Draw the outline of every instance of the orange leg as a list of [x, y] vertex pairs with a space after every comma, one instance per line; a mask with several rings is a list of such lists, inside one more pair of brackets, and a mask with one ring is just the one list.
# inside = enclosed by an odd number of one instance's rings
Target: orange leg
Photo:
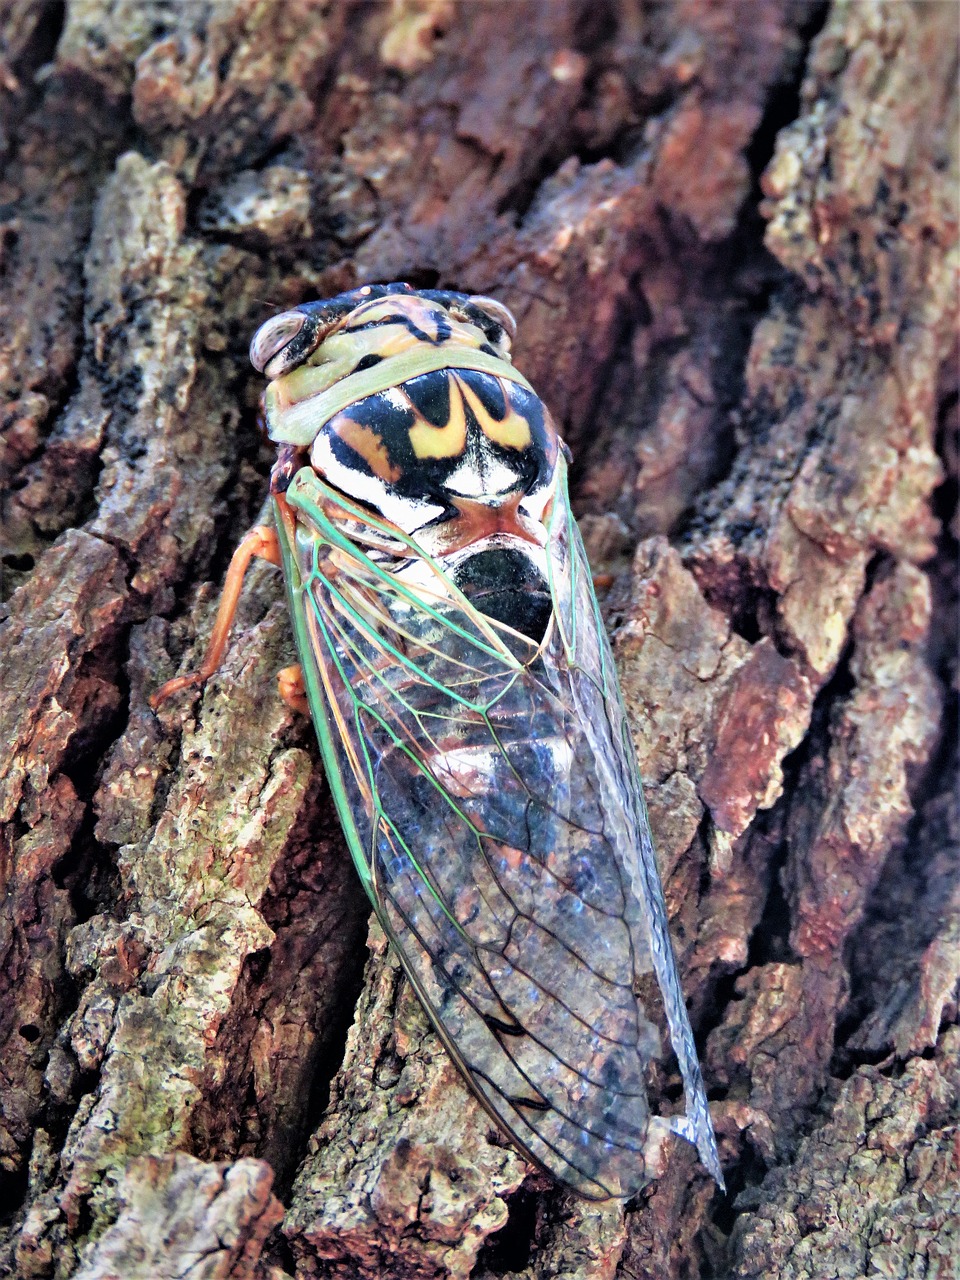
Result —
[[310, 714], [302, 668], [301, 664], [293, 664], [278, 672], [277, 680], [279, 694], [283, 701], [295, 711], [306, 716]]
[[236, 549], [227, 572], [218, 612], [203, 661], [199, 669], [192, 673], [174, 678], [165, 683], [148, 701], [154, 710], [171, 695], [187, 688], [204, 683], [221, 665], [238, 603], [245, 575], [252, 558], [263, 559], [277, 566], [282, 565], [277, 533], [272, 527], [259, 525], [249, 531]]

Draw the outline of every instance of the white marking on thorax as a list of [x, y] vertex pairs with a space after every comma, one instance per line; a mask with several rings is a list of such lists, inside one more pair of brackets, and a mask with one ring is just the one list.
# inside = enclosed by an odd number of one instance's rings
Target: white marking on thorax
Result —
[[471, 442], [466, 455], [458, 467], [447, 478], [444, 485], [446, 489], [461, 496], [478, 499], [500, 496], [517, 488], [518, 472], [506, 464], [493, 452], [492, 448], [482, 442]]
[[314, 442], [311, 452], [311, 462], [317, 471], [343, 492], [373, 506], [386, 518], [408, 534], [412, 534], [423, 525], [444, 512], [444, 507], [423, 499], [415, 499], [399, 495], [377, 476], [365, 474], [340, 462], [334, 454], [327, 436], [321, 432]]

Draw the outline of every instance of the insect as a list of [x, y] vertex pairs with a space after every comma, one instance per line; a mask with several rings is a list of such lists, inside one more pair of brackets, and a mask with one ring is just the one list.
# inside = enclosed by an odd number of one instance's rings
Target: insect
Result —
[[[263, 398], [264, 425], [279, 454], [271, 478], [272, 524], [255, 527], [234, 555], [208, 654], [199, 672], [167, 682], [152, 702], [209, 676], [221, 659], [245, 568], [254, 555], [282, 565], [303, 674], [286, 691], [309, 706], [347, 845], [378, 916], [445, 1046], [482, 1103], [528, 1157], [587, 1199], [629, 1198], [657, 1172], [668, 1134], [688, 1139], [721, 1186], [719, 1158], [668, 932], [666, 912], [632, 745], [610, 650], [567, 494], [567, 451], [546, 408], [509, 359], [515, 323], [507, 308], [489, 298], [393, 285], [368, 286], [285, 312], [263, 323], [251, 343], [251, 361], [269, 380]], [[666, 1053], [660, 1027], [639, 993], [656, 990], [686, 1092], [684, 1115], [654, 1116], [648, 1104], [644, 1073]]]

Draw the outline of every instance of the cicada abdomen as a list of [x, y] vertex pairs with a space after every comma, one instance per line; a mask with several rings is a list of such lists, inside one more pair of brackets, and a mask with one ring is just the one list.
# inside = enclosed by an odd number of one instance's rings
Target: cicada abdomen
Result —
[[[473, 1090], [523, 1151], [561, 1181], [589, 1198], [629, 1197], [658, 1171], [664, 1139], [672, 1132], [692, 1141], [718, 1183], [723, 1179], [668, 931], [666, 913], [629, 731], [587, 564], [568, 501], [566, 451], [542, 402], [509, 361], [513, 317], [493, 300], [394, 285], [367, 287], [276, 316], [254, 335], [250, 359], [270, 379], [263, 399], [266, 430], [281, 450], [272, 480], [277, 546], [285, 575], [305, 686], [340, 821], [375, 910], [440, 1036]], [[685, 1085], [685, 1114], [661, 1118], [651, 1112], [644, 1081], [649, 1065], [667, 1054], [666, 1030]], [[638, 993], [652, 975], [662, 996], [663, 1018], [649, 1014]]]

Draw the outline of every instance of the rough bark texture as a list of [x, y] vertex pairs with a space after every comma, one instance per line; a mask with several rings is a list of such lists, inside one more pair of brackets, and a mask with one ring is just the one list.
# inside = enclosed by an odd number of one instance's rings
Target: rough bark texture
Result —
[[[441, 1278], [951, 1277], [958, 1269], [960, 865], [956, 776], [957, 184], [955, 3], [792, 0], [457, 3], [452, 0], [196, 0], [4, 0], [0, 5], [0, 421], [6, 594], [0, 727], [0, 1087], [0, 1274], [27, 1277]], [[254, 426], [258, 381], [244, 358], [249, 333], [276, 308], [374, 279], [492, 292], [518, 315], [517, 362], [561, 419], [575, 456], [575, 500], [596, 570], [612, 581], [605, 600], [648, 791], [678, 951], [729, 1181], [723, 1197], [679, 1141], [666, 1175], [626, 1208], [583, 1205], [525, 1166], [466, 1092], [375, 932], [338, 831], [310, 732], [276, 698], [271, 674], [291, 658], [280, 585], [267, 567], [252, 574], [225, 667], [204, 691], [150, 712], [145, 699], [171, 673], [197, 665], [231, 546], [257, 511], [270, 461]]]

